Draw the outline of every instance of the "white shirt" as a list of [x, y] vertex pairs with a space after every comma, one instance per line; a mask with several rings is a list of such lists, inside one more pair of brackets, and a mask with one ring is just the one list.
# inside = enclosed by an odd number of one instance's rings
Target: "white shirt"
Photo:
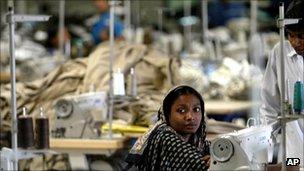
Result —
[[[264, 124], [268, 124], [274, 122], [280, 112], [280, 106], [281, 84], [280, 86], [281, 81], [280, 52], [280, 47], [278, 43], [271, 51], [269, 59], [264, 76], [261, 92], [262, 105], [260, 109], [261, 117], [261, 122]], [[286, 92], [288, 91], [290, 96], [289, 103], [293, 104], [294, 83], [299, 80], [303, 81], [304, 76], [303, 65], [303, 56], [297, 54], [289, 42], [290, 41], [285, 41], [284, 44], [286, 57], [285, 60], [285, 82], [286, 84], [287, 78], [290, 82], [289, 91], [285, 83]], [[301, 163], [301, 167], [303, 167], [304, 157], [303, 159], [304, 151], [303, 149], [304, 143], [303, 139], [304, 135], [304, 131], [303, 127], [304, 119], [298, 119], [298, 120], [287, 123], [286, 130], [286, 153], [287, 157], [296, 158], [300, 158]]]

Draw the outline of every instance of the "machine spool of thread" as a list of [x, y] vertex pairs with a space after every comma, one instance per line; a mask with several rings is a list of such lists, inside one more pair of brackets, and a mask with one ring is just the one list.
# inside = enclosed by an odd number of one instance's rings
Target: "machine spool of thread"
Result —
[[285, 102], [284, 102], [286, 106], [284, 107], [286, 107], [285, 111], [286, 109], [287, 114], [291, 115], [293, 114], [292, 105], [290, 102], [290, 81], [291, 80], [287, 79], [286, 84], [287, 89], [286, 93], [286, 97]]
[[26, 109], [27, 108], [23, 107], [23, 113], [22, 115], [18, 117], [18, 135], [18, 147], [25, 148], [25, 149], [30, 148], [34, 146], [34, 136], [33, 125], [33, 121], [32, 117], [26, 114]]
[[39, 149], [48, 149], [49, 147], [49, 121], [48, 117], [45, 116], [43, 112], [43, 108], [41, 106], [40, 111], [40, 116], [37, 117], [35, 121], [35, 125], [36, 141], [36, 148]]
[[122, 74], [119, 68], [118, 69], [116, 73], [113, 73], [113, 93], [114, 95], [118, 95], [122, 96], [125, 95], [125, 88], [124, 77], [123, 72]]
[[297, 81], [294, 85], [294, 97], [293, 106], [295, 114], [302, 114], [300, 113], [304, 111], [304, 84], [300, 82], [302, 81]]
[[128, 89], [127, 91], [130, 96], [135, 97], [137, 96], [137, 81], [135, 71], [133, 67], [132, 69], [131, 67], [130, 72], [128, 79]]

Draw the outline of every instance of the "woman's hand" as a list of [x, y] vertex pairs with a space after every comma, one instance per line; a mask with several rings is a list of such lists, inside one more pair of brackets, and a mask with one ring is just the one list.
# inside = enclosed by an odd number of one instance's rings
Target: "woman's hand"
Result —
[[210, 166], [210, 161], [211, 163], [210, 156], [211, 155], [206, 155], [202, 158], [205, 162], [207, 167], [209, 168]]

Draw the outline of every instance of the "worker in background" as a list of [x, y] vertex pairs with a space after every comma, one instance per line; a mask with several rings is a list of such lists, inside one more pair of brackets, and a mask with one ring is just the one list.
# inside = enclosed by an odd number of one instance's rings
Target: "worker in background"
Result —
[[210, 164], [210, 159], [209, 150], [210, 142], [206, 138], [206, 124], [204, 120], [204, 102], [200, 94], [194, 89], [188, 86], [178, 86], [169, 92], [163, 101], [162, 109], [159, 110], [158, 118], [159, 120], [153, 127], [140, 138], [136, 142], [130, 151], [126, 159], [129, 166], [134, 165], [140, 170], [207, 170]]
[[[96, 6], [97, 6], [100, 13], [99, 19], [98, 20], [93, 26], [91, 32], [92, 30], [92, 35], [96, 44], [109, 40], [110, 34], [110, 25], [109, 27], [110, 21], [110, 17], [108, 1], [106, 0], [95, 0], [94, 2]], [[123, 25], [120, 20], [116, 17], [115, 16], [114, 23], [114, 37], [119, 39], [123, 39], [122, 32], [123, 34]]]
[[[289, 93], [290, 95], [289, 103], [293, 104], [294, 83], [300, 79], [303, 83], [304, 73], [303, 67], [304, 45], [304, 0], [296, 0], [291, 3], [286, 11], [285, 18], [302, 18], [298, 24], [290, 25], [286, 25], [286, 30], [288, 41], [284, 41], [285, 55], [285, 82], [289, 81], [290, 85], [288, 90], [287, 85], [284, 91]], [[279, 115], [281, 106], [280, 103], [281, 89], [280, 78], [281, 80], [280, 55], [280, 47], [278, 43], [271, 52], [270, 57], [268, 61], [265, 73], [261, 92], [262, 104], [260, 111], [262, 118], [261, 122], [266, 124], [277, 121], [277, 116]], [[303, 149], [303, 144], [304, 128], [303, 119], [300, 119], [287, 123], [286, 130], [286, 153], [288, 158], [300, 158], [301, 163], [301, 167], [303, 167], [304, 158], [303, 157], [304, 152]], [[285, 162], [284, 158], [281, 162]]]
[[208, 2], [208, 14], [210, 19], [209, 23], [209, 27], [225, 26], [231, 19], [243, 17], [246, 15], [247, 10], [245, 1], [241, 1], [221, 0], [213, 0]]

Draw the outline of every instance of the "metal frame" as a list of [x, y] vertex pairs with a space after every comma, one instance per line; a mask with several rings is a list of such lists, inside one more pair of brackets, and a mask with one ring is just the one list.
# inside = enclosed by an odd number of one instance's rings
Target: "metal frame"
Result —
[[[21, 22], [38, 21], [45, 21], [49, 20], [50, 16], [44, 15], [22, 15], [14, 14], [14, 10], [12, 6], [8, 8], [8, 12], [9, 11], [6, 17], [6, 21], [9, 25], [9, 36], [10, 54], [11, 58], [10, 59], [11, 87], [11, 120], [12, 126], [11, 130], [12, 134], [12, 151], [3, 149], [4, 151], [2, 152], [9, 151], [10, 151], [11, 155], [4, 155], [4, 157], [10, 157], [10, 160], [13, 164], [13, 170], [18, 170], [18, 159], [20, 154], [18, 153], [17, 134], [17, 114], [16, 93], [16, 76], [15, 55], [15, 41], [14, 43], [15, 37], [15, 23]], [[26, 158], [26, 155], [22, 156]], [[26, 154], [29, 155], [31, 154]]]
[[[129, 0], [125, 0], [124, 3], [124, 7], [125, 15], [124, 24], [126, 28], [125, 30], [128, 31], [132, 30], [131, 29], [131, 1]], [[127, 36], [127, 42], [130, 43], [131, 43], [131, 37], [129, 36]]]
[[118, 3], [117, 1], [110, 0], [112, 1], [109, 1], [110, 9], [110, 44], [109, 63], [109, 71], [110, 75], [109, 84], [109, 93], [108, 108], [109, 126], [109, 138], [112, 139], [113, 137], [112, 127], [113, 117], [114, 96], [113, 87], [113, 61], [115, 57], [114, 52], [114, 44], [115, 46], [114, 37], [114, 19], [115, 6], [119, 4]]
[[203, 43], [206, 44], [207, 44], [208, 40], [208, 0], [202, 0], [201, 2], [202, 8], [201, 6], [202, 10], [202, 33]]
[[64, 57], [66, 55], [64, 51], [65, 47], [64, 49], [65, 46], [64, 41], [65, 43], [64, 36], [65, 38], [64, 34], [65, 35], [64, 31], [65, 19], [65, 0], [60, 0], [59, 3], [59, 25], [58, 29], [59, 37], [59, 51], [60, 55], [62, 55]]
[[[185, 47], [187, 52], [189, 53], [191, 51], [192, 47], [191, 45], [192, 33], [191, 31], [192, 27], [191, 25], [187, 26], [183, 26], [183, 32], [185, 40], [184, 43], [185, 41]], [[183, 7], [184, 17], [188, 17], [191, 16], [191, 1], [183, 1]]]
[[[286, 157], [286, 124], [288, 121], [286, 114], [287, 113], [286, 109], [288, 109], [287, 103], [285, 103], [285, 64], [284, 60], [285, 54], [284, 44], [285, 36], [285, 30], [284, 30], [286, 25], [295, 24], [299, 22], [299, 19], [285, 19], [284, 16], [284, 4], [285, 3], [281, 2], [279, 8], [279, 17], [278, 22], [277, 24], [280, 30], [280, 54], [281, 60], [280, 58], [281, 76], [281, 83], [280, 81], [281, 87], [281, 95], [280, 99], [281, 107], [281, 116], [277, 118], [280, 119], [280, 123], [282, 127], [282, 170], [285, 171], [286, 169], [285, 161]], [[295, 117], [294, 119], [297, 118], [301, 118], [299, 117]]]
[[250, 3], [250, 35], [251, 37], [255, 34], [257, 33], [257, 7], [258, 9], [257, 2], [258, 4], [257, 0], [251, 0]]

